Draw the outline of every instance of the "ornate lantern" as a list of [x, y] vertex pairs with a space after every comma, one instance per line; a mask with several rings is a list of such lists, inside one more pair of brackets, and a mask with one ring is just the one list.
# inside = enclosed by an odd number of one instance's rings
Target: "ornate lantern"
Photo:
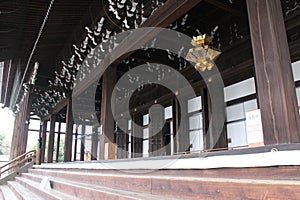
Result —
[[213, 61], [215, 61], [221, 53], [221, 51], [215, 49], [210, 46], [210, 45], [212, 41], [213, 37], [205, 35], [200, 35], [196, 37], [193, 37], [191, 44], [195, 47], [190, 49], [186, 57], [187, 60], [196, 63], [194, 67], [195, 67], [196, 70], [199, 70], [203, 72], [206, 70], [210, 70], [212, 69], [214, 65]]

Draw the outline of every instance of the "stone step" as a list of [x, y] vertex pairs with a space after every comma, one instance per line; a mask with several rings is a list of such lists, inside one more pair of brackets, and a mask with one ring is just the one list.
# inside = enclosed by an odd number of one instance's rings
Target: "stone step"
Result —
[[45, 198], [36, 194], [32, 191], [29, 190], [19, 183], [15, 181], [8, 181], [7, 183], [9, 187], [13, 192], [14, 193], [18, 200], [44, 200]]
[[77, 198], [72, 196], [65, 193], [50, 189], [45, 189], [40, 186], [41, 181], [39, 182], [34, 181], [26, 178], [24, 177], [16, 177], [15, 179], [17, 183], [21, 184], [24, 187], [38, 195], [42, 197], [44, 198], [42, 199], [53, 200], [67, 200], [71, 199], [78, 200]]
[[1, 185], [0, 188], [1, 192], [0, 190], [1, 196], [0, 194], [0, 199], [5, 200], [17, 200], [17, 198], [14, 193], [9, 187], [8, 185]]
[[32, 169], [29, 173], [41, 176], [48, 176], [54, 179], [61, 178], [65, 180], [95, 185], [102, 187], [108, 187], [121, 190], [158, 195], [177, 198], [188, 199], [259, 199], [263, 198], [284, 199], [294, 199], [300, 195], [300, 180], [287, 180], [255, 179], [255, 176], [251, 179], [226, 178], [218, 177], [202, 177], [174, 175], [173, 176], [146, 174], [123, 174], [95, 173], [77, 170], [77, 171], [52, 170]]
[[64, 171], [71, 171], [76, 172], [76, 171], [88, 173], [109, 174], [128, 174], [141, 175], [145, 174], [169, 176], [180, 176], [184, 177], [188, 176], [201, 177], [213, 177], [217, 178], [219, 177], [226, 178], [230, 178], [247, 179], [255, 177], [255, 179], [263, 179], [286, 180], [300, 180], [300, 166], [282, 166], [260, 167], [236, 168], [228, 168], [206, 169], [174, 169], [170, 170], [166, 169], [162, 170], [141, 170], [143, 169], [135, 170], [128, 170], [100, 169], [90, 168], [88, 164], [83, 164], [77, 165], [81, 168], [69, 168], [69, 164], [65, 164], [65, 168], [56, 167], [57, 164], [44, 164], [42, 165], [34, 165], [33, 169], [49, 170]]
[[[59, 178], [50, 178], [51, 185], [53, 188], [53, 190], [60, 191], [81, 199], [100, 199], [98, 200], [107, 199], [113, 199], [136, 200], [140, 199], [145, 200], [155, 200], [159, 199], [172, 200], [179, 200], [176, 198], [174, 198], [144, 193], [134, 192], [122, 190], [99, 186], [92, 184], [85, 184], [80, 182], [76, 182]], [[22, 175], [24, 177], [29, 180], [34, 181], [40, 182], [43, 177], [32, 174], [27, 173]]]

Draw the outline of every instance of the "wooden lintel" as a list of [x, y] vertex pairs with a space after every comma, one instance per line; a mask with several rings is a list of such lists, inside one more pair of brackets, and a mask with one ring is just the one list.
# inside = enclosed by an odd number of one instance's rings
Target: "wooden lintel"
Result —
[[60, 112], [63, 108], [67, 106], [69, 99], [70, 98], [67, 98], [63, 99], [58, 103], [57, 104], [52, 110], [50, 114], [47, 115], [42, 118], [42, 121], [49, 121], [51, 117], [52, 114], [56, 114]]
[[[143, 23], [141, 27], [162, 27], [162, 28], [166, 27], [170, 24], [175, 21], [196, 5], [203, 0], [179, 0], [175, 3], [172, 1], [168, 1], [155, 12]], [[138, 47], [144, 44], [153, 37], [158, 34], [157, 30], [149, 30], [150, 31], [145, 31], [137, 33], [132, 34], [129, 38], [122, 41], [114, 50], [111, 54], [121, 56], [122, 60], [129, 56], [135, 52], [127, 53], [125, 57], [120, 55], [120, 52], [127, 52], [133, 48]], [[99, 79], [102, 70], [97, 70], [99, 71], [94, 71], [86, 77], [84, 81], [80, 82], [76, 87], [77, 89], [73, 91], [73, 97], [77, 97], [83, 92], [92, 84]], [[101, 64], [99, 65], [103, 64], [104, 60]]]
[[69, 98], [64, 98], [66, 99], [63, 99], [60, 101], [59, 102], [53, 109], [52, 113], [55, 114], [59, 113], [62, 109], [68, 105]]
[[44, 121], [49, 121], [51, 117], [51, 114], [47, 114], [49, 115], [43, 117], [41, 120]]

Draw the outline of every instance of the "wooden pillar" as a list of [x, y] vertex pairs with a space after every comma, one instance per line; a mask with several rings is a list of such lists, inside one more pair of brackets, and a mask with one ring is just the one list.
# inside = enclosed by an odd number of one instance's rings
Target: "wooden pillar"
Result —
[[[127, 120], [123, 118], [118, 120], [118, 124], [116, 135], [117, 153], [117, 158], [119, 159], [123, 158], [127, 158], [128, 152], [127, 154], [128, 148], [128, 143], [129, 139], [128, 134], [128, 120]], [[122, 127], [127, 127], [127, 129], [125, 131], [119, 128], [119, 124]]]
[[50, 118], [50, 128], [48, 144], [47, 162], [50, 163], [54, 162], [53, 161], [54, 145], [55, 131], [56, 115], [52, 114]]
[[28, 95], [28, 99], [27, 104], [25, 111], [25, 117], [24, 115], [25, 121], [25, 127], [23, 131], [21, 133], [22, 135], [20, 140], [19, 151], [18, 155], [20, 155], [26, 153], [28, 138], [28, 132], [30, 121], [30, 115], [32, 104], [32, 97], [31, 93], [33, 90], [33, 86], [31, 85], [29, 90], [26, 96]]
[[41, 163], [44, 163], [45, 161], [45, 154], [47, 135], [46, 136], [47, 128], [47, 121], [43, 121], [42, 124], [42, 132], [41, 136], [42, 140], [41, 153]]
[[19, 118], [19, 116], [17, 113], [14, 120], [14, 128], [12, 138], [11, 144], [10, 155], [10, 160], [14, 159], [15, 158], [14, 151], [15, 153], [16, 138], [17, 140], [16, 136], [17, 137], [16, 131], [18, 122], [17, 124], [17, 122]]
[[163, 135], [162, 128], [163, 130], [164, 122], [164, 108], [161, 106], [155, 106], [150, 109], [149, 114], [150, 119], [151, 123], [149, 125], [149, 155], [152, 156], [161, 156], [163, 155], [163, 151], [162, 147], [164, 146]]
[[98, 131], [98, 127], [96, 126], [94, 126], [92, 131], [92, 135], [91, 139], [92, 141], [91, 152], [92, 156], [91, 154], [91, 160], [97, 160], [97, 155], [98, 147], [99, 139], [98, 134], [99, 136]]
[[26, 110], [24, 118], [25, 118], [25, 127], [22, 133], [22, 136], [20, 142], [21, 143], [20, 146], [22, 148], [18, 149], [20, 150], [19, 155], [26, 153], [28, 138], [28, 132], [30, 121], [30, 115], [32, 104], [32, 97], [31, 93], [33, 90], [32, 86], [30, 86], [30, 88], [27, 95], [28, 95], [28, 99], [26, 109], [24, 110]]
[[178, 101], [175, 97], [174, 100], [172, 102], [172, 112], [173, 128], [173, 136], [174, 142], [173, 151], [175, 154], [178, 153], [178, 147], [179, 149], [178, 144], [176, 138], [177, 133], [179, 128], [180, 122], [180, 117], [178, 109], [179, 109], [178, 102]]
[[66, 115], [66, 131], [65, 136], [64, 153], [64, 162], [70, 162], [72, 157], [72, 146], [73, 132], [73, 128], [74, 122], [72, 112], [72, 98], [68, 99]]
[[188, 100], [186, 99], [185, 103], [181, 108], [179, 102], [176, 100], [173, 105], [173, 111], [174, 111], [173, 115], [175, 118], [175, 125], [176, 134], [174, 131], [175, 142], [174, 140], [175, 145], [173, 146], [176, 146], [175, 153], [182, 153], [189, 152], [190, 140], [188, 128], [189, 125], [187, 109], [187, 102]]
[[56, 148], [57, 146], [56, 153], [56, 162], [57, 162], [61, 161], [59, 160], [60, 148], [60, 143], [61, 129], [61, 122], [59, 122], [58, 127], [57, 140], [57, 144]]
[[20, 135], [20, 131], [21, 117], [21, 112], [18, 112], [16, 116], [14, 122], [14, 129], [12, 138], [11, 147], [10, 156], [10, 160], [11, 160], [17, 157], [18, 140]]
[[33, 86], [29, 84], [29, 90], [23, 95], [25, 95], [22, 103], [20, 106], [20, 111], [17, 113], [14, 126], [14, 130], [13, 135], [11, 148], [10, 159], [13, 159], [20, 155], [25, 153], [26, 151], [28, 134], [28, 130], [29, 120], [31, 108], [31, 91], [33, 90]]
[[42, 139], [42, 133], [43, 125], [41, 120], [40, 124], [39, 133], [38, 142], [37, 140], [36, 155], [36, 164], [39, 165], [41, 164], [41, 155]]
[[141, 127], [143, 123], [143, 115], [139, 113], [134, 113], [133, 116], [133, 120], [135, 123], [132, 127], [132, 145], [133, 155], [132, 153], [133, 158], [142, 157], [143, 155], [143, 131]]
[[114, 158], [115, 154], [113, 146], [115, 143], [114, 121], [111, 108], [111, 100], [112, 92], [116, 82], [116, 66], [110, 66], [105, 72], [102, 77], [102, 91], [101, 112], [101, 116], [102, 134], [100, 140], [100, 146], [99, 151], [100, 159], [104, 159], [105, 151], [105, 144], [108, 143], [109, 148], [107, 148], [111, 150], [107, 153], [109, 158]]
[[85, 152], [85, 136], [86, 138], [85, 134], [86, 130], [86, 125], [84, 124], [82, 124], [81, 131], [81, 142], [80, 157], [80, 161], [84, 161], [85, 159], [84, 160]]
[[74, 156], [73, 160], [76, 161], [77, 159], [77, 146], [78, 140], [77, 142], [78, 138], [78, 125], [76, 125], [75, 133], [74, 146], [74, 152], [73, 156]]
[[[223, 84], [219, 84], [215, 82], [211, 85], [208, 86], [212, 89], [209, 90], [212, 91], [211, 95], [205, 87], [201, 93], [202, 106], [203, 122], [203, 127], [204, 149], [222, 149], [228, 147], [227, 137], [227, 133], [224, 125], [225, 121], [225, 110], [224, 95], [224, 91]], [[218, 113], [212, 114], [212, 104], [211, 99], [214, 98], [215, 104], [215, 109], [214, 111]], [[222, 125], [222, 127], [219, 126]]]
[[264, 143], [267, 145], [299, 142], [299, 116], [295, 92], [295, 87], [291, 67], [291, 62], [285, 27], [280, 0], [247, 0], [248, 15], [250, 24], [250, 29], [256, 74], [258, 99], [260, 105], [264, 138]]

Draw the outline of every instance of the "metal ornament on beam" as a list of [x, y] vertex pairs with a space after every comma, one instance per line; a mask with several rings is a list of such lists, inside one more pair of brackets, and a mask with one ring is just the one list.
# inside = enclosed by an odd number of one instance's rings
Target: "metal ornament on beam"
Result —
[[214, 61], [219, 57], [222, 52], [211, 47], [210, 45], [213, 39], [213, 36], [208, 36], [205, 34], [194, 37], [193, 38], [191, 44], [196, 48], [191, 48], [188, 53], [186, 57], [187, 60], [196, 63], [195, 66], [196, 70], [204, 72], [206, 70], [210, 71], [213, 67], [214, 65], [213, 61]]

